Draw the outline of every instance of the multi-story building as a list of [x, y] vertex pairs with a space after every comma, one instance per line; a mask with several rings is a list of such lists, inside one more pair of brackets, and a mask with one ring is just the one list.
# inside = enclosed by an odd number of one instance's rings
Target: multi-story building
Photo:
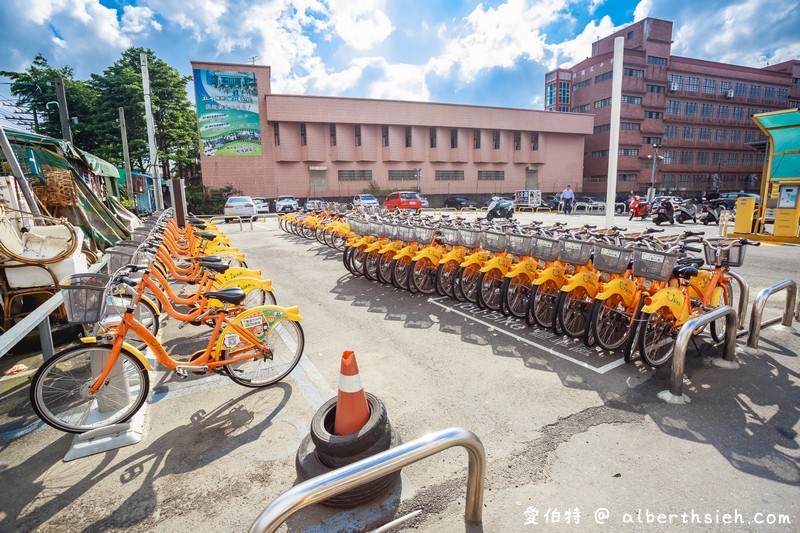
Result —
[[[567, 77], [562, 69], [546, 74], [545, 89], [549, 92], [551, 83], [558, 80], [557, 97], [560, 101], [563, 79], [571, 77], [571, 112], [594, 114], [593, 133], [587, 138], [584, 156], [584, 190], [588, 192], [605, 191], [607, 179], [614, 38], [622, 36], [624, 40], [623, 74], [617, 191], [646, 191], [653, 177], [658, 192], [693, 195], [715, 190], [757, 191], [765, 153], [759, 142], [765, 138], [750, 117], [754, 114], [800, 105], [800, 61], [794, 60], [761, 68], [747, 67], [671, 55], [672, 21], [647, 18], [592, 44], [591, 56], [569, 69]], [[653, 176], [653, 157], [657, 152], [659, 159]], [[554, 107], [546, 106], [548, 110], [561, 111], [559, 102]]]
[[250, 195], [273, 197], [279, 195], [349, 197], [371, 188], [386, 190], [416, 190], [418, 186], [424, 194], [436, 195], [509, 193], [521, 189], [540, 189], [551, 193], [581, 181], [585, 135], [592, 133], [592, 116], [577, 114], [555, 115], [546, 111], [433, 103], [276, 94], [270, 92], [270, 67], [193, 62], [202, 149], [201, 160], [204, 184], [215, 188], [230, 183]]

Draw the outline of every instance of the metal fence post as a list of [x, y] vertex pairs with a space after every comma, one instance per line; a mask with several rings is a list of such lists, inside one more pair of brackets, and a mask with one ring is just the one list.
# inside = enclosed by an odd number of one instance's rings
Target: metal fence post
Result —
[[48, 360], [54, 356], [54, 346], [49, 315], [48, 314], [38, 325], [38, 330], [40, 342], [40, 345], [44, 361]]
[[745, 330], [745, 323], [747, 307], [749, 304], [749, 298], [750, 286], [741, 274], [735, 271], [729, 271], [728, 276], [738, 282], [740, 290], [737, 311], [737, 330]]

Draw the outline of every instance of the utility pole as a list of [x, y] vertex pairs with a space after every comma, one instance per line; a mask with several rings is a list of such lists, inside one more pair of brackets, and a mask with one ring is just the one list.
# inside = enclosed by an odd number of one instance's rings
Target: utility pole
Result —
[[154, 121], [152, 112], [150, 91], [149, 74], [147, 63], [147, 53], [141, 53], [140, 57], [144, 97], [150, 164], [154, 181], [156, 210], [160, 211], [164, 209], [163, 197], [155, 136]]
[[652, 159], [653, 163], [651, 170], [651, 178], [650, 189], [648, 192], [648, 202], [652, 203], [655, 196], [655, 177], [658, 163], [659, 159], [664, 159], [664, 156], [659, 156], [658, 151], [661, 146], [654, 142], [652, 146], [655, 154], [651, 155], [648, 155], [648, 159]]
[[65, 91], [63, 81], [61, 77], [56, 77], [54, 81], [55, 83], [55, 89], [59, 111], [62, 134], [62, 138], [71, 143], [73, 142], [69, 119], [69, 115]]
[[126, 182], [126, 187], [129, 201], [133, 202], [134, 206], [136, 205], [136, 200], [133, 191], [132, 178], [128, 143], [124, 110], [123, 106], [118, 108], [119, 114], [119, 122], [121, 134]]

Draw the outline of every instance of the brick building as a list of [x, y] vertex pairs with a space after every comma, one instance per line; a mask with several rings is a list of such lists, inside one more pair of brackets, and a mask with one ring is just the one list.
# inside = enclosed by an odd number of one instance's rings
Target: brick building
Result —
[[672, 21], [647, 18], [592, 44], [591, 56], [572, 67], [549, 72], [545, 77], [546, 110], [559, 111], [568, 106], [572, 113], [591, 113], [595, 116], [593, 133], [587, 138], [584, 156], [584, 192], [606, 191], [608, 160], [614, 38], [620, 36], [625, 39], [617, 190], [645, 192], [651, 181], [653, 145], [658, 146], [658, 154], [665, 158], [658, 163], [655, 181], [657, 190], [690, 196], [714, 190], [734, 190], [757, 191], [764, 157], [764, 151], [747, 144], [763, 140], [763, 136], [751, 118], [753, 114], [800, 106], [800, 61], [794, 60], [761, 68], [739, 66], [671, 55]]
[[[537, 188], [547, 192], [562, 190], [566, 184], [579, 182], [583, 171], [584, 138], [592, 132], [593, 117], [579, 114], [556, 115], [537, 110], [349, 98], [270, 94], [270, 67], [262, 66], [192, 62], [196, 78], [203, 75], [215, 87], [222, 78], [238, 87], [252, 86], [253, 72], [258, 91], [258, 131], [234, 134], [225, 128], [236, 119], [216, 111], [215, 99], [236, 101], [242, 94], [227, 88], [223, 96], [198, 96], [198, 110], [203, 107], [207, 115], [201, 115], [200, 132], [204, 145], [201, 158], [204, 185], [218, 188], [230, 182], [249, 195], [273, 197], [287, 193], [301, 197], [350, 197], [372, 186], [387, 190], [416, 190], [418, 168], [421, 193], [431, 195], [511, 193], [522, 188]], [[224, 132], [211, 139], [203, 139], [217, 128]], [[222, 151], [223, 137], [232, 143]]]

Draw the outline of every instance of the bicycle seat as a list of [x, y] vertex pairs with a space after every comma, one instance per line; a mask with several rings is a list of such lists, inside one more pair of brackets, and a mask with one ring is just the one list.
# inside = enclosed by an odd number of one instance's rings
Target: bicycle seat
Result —
[[192, 227], [196, 230], [201, 230], [205, 229], [208, 225], [204, 222], [200, 221], [192, 221], [191, 223]]
[[692, 265], [676, 265], [673, 270], [673, 275], [680, 278], [687, 279], [691, 278], [699, 274], [699, 269]]
[[219, 262], [211, 261], [206, 262], [202, 261], [200, 263], [201, 266], [209, 269], [215, 272], [222, 273], [228, 270], [229, 266], [228, 264], [220, 261]]
[[691, 265], [698, 268], [703, 266], [705, 260], [701, 258], [689, 257], [683, 257], [677, 260], [677, 265]]
[[195, 231], [194, 235], [204, 239], [207, 240], [213, 240], [218, 236], [214, 233], [205, 231]]
[[204, 293], [204, 297], [211, 299], [211, 298], [216, 299], [224, 303], [229, 303], [235, 305], [240, 304], [245, 298], [245, 294], [244, 290], [238, 287], [230, 287], [216, 291], [211, 291]]
[[194, 258], [196, 261], [201, 262], [221, 262], [222, 260], [221, 256], [217, 255], [213, 255], [211, 256], [198, 256]]

